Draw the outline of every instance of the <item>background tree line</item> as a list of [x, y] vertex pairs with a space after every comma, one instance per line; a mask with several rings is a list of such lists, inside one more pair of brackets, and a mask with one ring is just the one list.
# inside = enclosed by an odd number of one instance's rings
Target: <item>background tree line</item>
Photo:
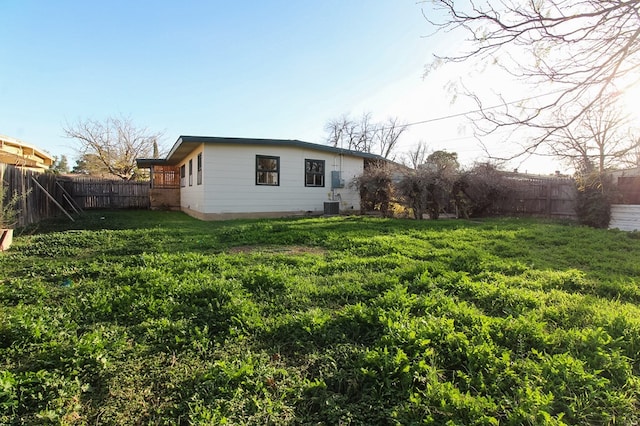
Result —
[[578, 190], [577, 214], [590, 226], [606, 226], [610, 218], [610, 205], [616, 199], [615, 188], [608, 172], [614, 168], [640, 166], [640, 141], [637, 112], [625, 104], [640, 85], [640, 0], [585, 0], [581, 1], [543, 0], [468, 1], [434, 0], [423, 4], [423, 16], [436, 30], [448, 33], [450, 37], [459, 35], [462, 49], [439, 53], [427, 67], [426, 75], [433, 69], [447, 63], [463, 63], [485, 69], [488, 64], [507, 77], [519, 82], [537, 96], [516, 103], [507, 101], [500, 92], [496, 93], [498, 106], [476, 91], [464, 88], [462, 92], [476, 102], [478, 109], [472, 120], [480, 140], [501, 131], [512, 135], [504, 141], [519, 148], [509, 159], [536, 155], [549, 156], [564, 160], [574, 167]]
[[437, 151], [425, 156], [424, 160], [412, 165], [384, 162], [370, 163], [354, 183], [361, 196], [362, 211], [378, 211], [385, 217], [391, 217], [398, 213], [397, 207], [419, 221], [427, 216], [432, 219], [438, 219], [442, 213], [451, 213], [464, 218], [488, 216], [498, 203], [506, 199], [515, 191], [516, 187], [496, 165], [489, 163], [477, 163], [466, 169], [461, 167], [457, 158], [457, 154], [445, 151]]

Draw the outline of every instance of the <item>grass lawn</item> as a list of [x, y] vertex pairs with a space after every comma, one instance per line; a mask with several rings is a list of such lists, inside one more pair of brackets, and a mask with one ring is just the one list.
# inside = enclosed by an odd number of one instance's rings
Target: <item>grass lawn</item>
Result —
[[416, 221], [353, 217], [201, 222], [176, 212], [109, 211], [88, 213], [73, 223], [62, 219], [22, 231], [10, 251], [0, 254], [0, 424], [360, 424], [457, 424], [461, 425], [584, 424], [638, 424], [640, 417], [640, 241], [638, 234], [585, 228], [570, 224], [518, 219]]

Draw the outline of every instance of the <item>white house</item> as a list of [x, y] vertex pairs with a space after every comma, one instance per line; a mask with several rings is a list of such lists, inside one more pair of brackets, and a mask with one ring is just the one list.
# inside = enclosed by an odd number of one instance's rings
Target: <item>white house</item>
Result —
[[275, 217], [356, 211], [360, 210], [360, 199], [358, 191], [351, 185], [355, 177], [361, 175], [367, 162], [384, 161], [382, 157], [372, 154], [294, 140], [180, 136], [165, 159], [137, 159], [138, 167], [151, 169], [151, 190], [152, 206], [178, 207], [183, 211], [197, 218], [207, 220], [239, 218]]

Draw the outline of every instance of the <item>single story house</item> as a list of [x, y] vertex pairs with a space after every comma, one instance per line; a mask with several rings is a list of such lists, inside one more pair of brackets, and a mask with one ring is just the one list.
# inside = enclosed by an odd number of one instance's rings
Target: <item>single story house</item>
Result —
[[373, 154], [295, 140], [186, 136], [180, 136], [164, 159], [137, 159], [138, 168], [150, 169], [150, 195], [152, 208], [177, 208], [196, 218], [207, 220], [242, 218], [276, 217], [360, 211], [360, 197], [358, 191], [351, 184], [370, 162], [386, 161], [383, 157]]
[[54, 161], [53, 157], [42, 150], [17, 139], [11, 137], [0, 135], [0, 163], [8, 164], [16, 167], [39, 172], [43, 172], [47, 170], [52, 166]]

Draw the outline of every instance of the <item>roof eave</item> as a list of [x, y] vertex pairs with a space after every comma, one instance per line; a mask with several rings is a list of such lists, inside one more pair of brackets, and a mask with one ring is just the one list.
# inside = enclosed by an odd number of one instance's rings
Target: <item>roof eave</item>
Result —
[[334, 153], [340, 155], [348, 155], [372, 160], [389, 161], [383, 157], [375, 154], [350, 150], [342, 148], [323, 145], [297, 140], [271, 139], [247, 138], [194, 136], [182, 135], [176, 141], [167, 155], [165, 159], [137, 159], [138, 167], [149, 167], [153, 165], [176, 165], [198, 146], [202, 144], [260, 145], [293, 146]]

